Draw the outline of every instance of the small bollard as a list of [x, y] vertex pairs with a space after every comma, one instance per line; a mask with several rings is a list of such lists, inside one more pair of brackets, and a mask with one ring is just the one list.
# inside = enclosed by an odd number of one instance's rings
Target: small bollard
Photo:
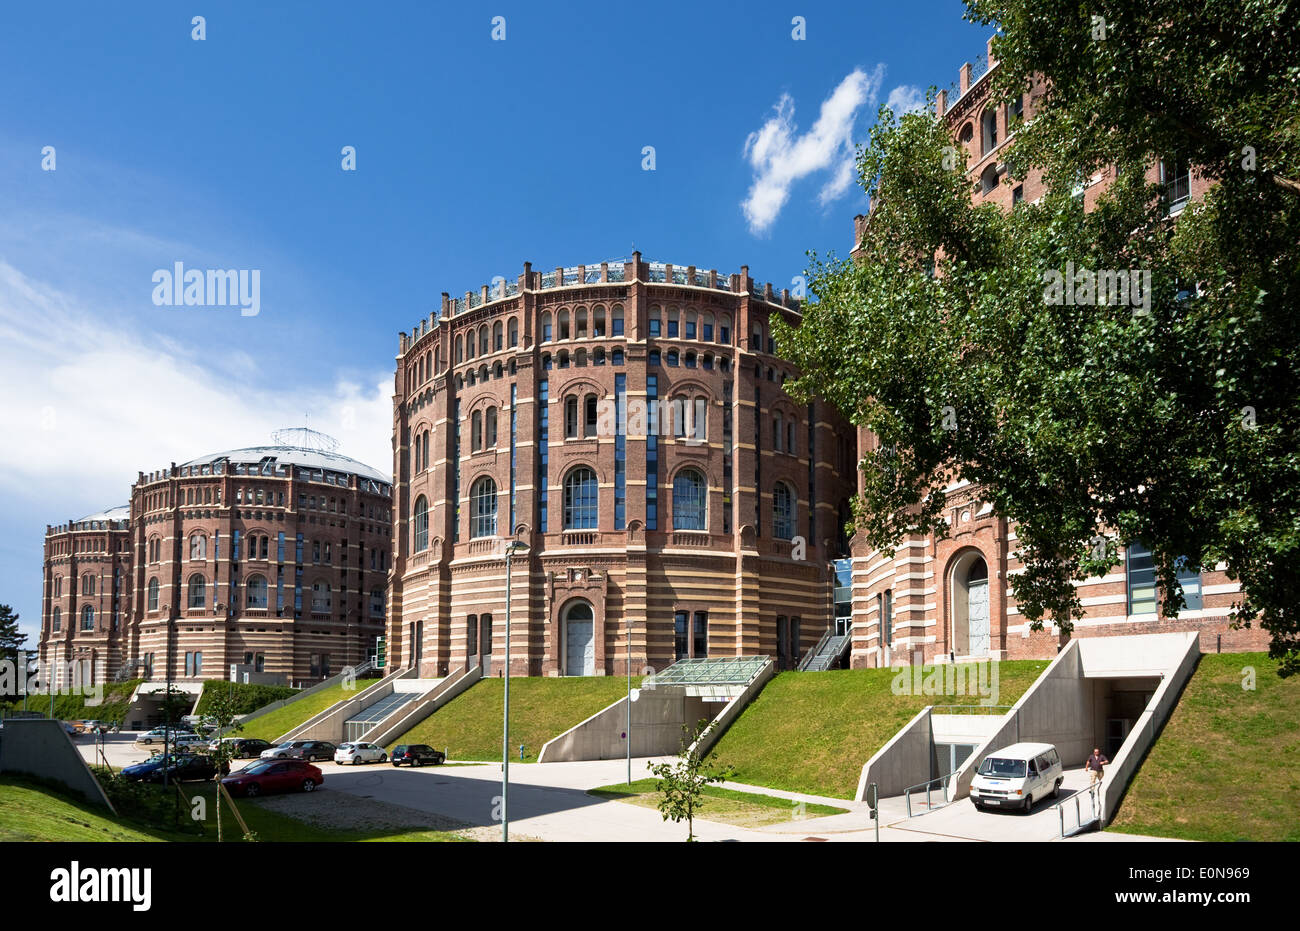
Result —
[[521, 744], [519, 747], [519, 756], [521, 762], [524, 758], [524, 752], [525, 746]]

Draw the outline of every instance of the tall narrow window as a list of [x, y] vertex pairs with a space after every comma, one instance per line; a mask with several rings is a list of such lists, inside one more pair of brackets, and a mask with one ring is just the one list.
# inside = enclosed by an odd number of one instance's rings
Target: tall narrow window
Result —
[[658, 406], [657, 375], [646, 375], [648, 418], [646, 433], [646, 530], [657, 530], [658, 466]]
[[565, 439], [577, 438], [579, 434], [579, 401], [576, 395], [568, 395], [564, 401], [565, 423]]
[[596, 394], [587, 394], [584, 399], [584, 412], [583, 437], [590, 438], [596, 437], [597, 433], [598, 415], [598, 406]]
[[149, 580], [148, 587], [148, 593], [147, 610], [154, 611], [158, 610], [159, 598], [159, 582], [156, 576]]
[[497, 532], [497, 494], [494, 480], [489, 477], [482, 477], [476, 481], [471, 490], [471, 538], [495, 536]]
[[598, 524], [598, 487], [596, 475], [593, 470], [587, 467], [577, 467], [566, 476], [564, 484], [564, 529], [569, 530], [596, 529]]
[[685, 611], [676, 611], [674, 617], [675, 660], [681, 660], [689, 657], [689, 624], [690, 614]]
[[188, 607], [192, 609], [201, 609], [205, 607], [206, 601], [206, 582], [203, 576], [199, 575], [195, 575], [190, 577], [188, 585]]
[[549, 423], [548, 381], [544, 378], [538, 384], [538, 411], [539, 421], [537, 495], [538, 501], [538, 527], [540, 532], [545, 533], [548, 528], [548, 447]]
[[419, 496], [416, 501], [414, 508], [413, 523], [413, 552], [422, 552], [428, 548], [428, 506], [427, 499], [423, 496]]
[[1139, 541], [1132, 541], [1127, 548], [1126, 557], [1128, 604], [1128, 614], [1133, 615], [1155, 613], [1157, 609], [1156, 574], [1153, 556], [1150, 550]]
[[673, 529], [685, 531], [707, 531], [707, 486], [704, 476], [696, 469], [684, 469], [675, 477], [673, 485]]
[[704, 611], [696, 611], [694, 615], [692, 646], [692, 657], [697, 658], [704, 658], [708, 656], [708, 613]]
[[774, 488], [773, 501], [773, 533], [776, 539], [791, 540], [794, 534], [795, 518], [795, 502], [793, 493], [788, 485], [783, 482], [778, 482]]
[[486, 412], [485, 423], [485, 444], [486, 448], [495, 448], [497, 443], [498, 423], [498, 415], [496, 407], [489, 407]]
[[626, 523], [626, 374], [617, 374], [615, 378], [615, 415], [616, 419], [615, 442], [615, 502], [614, 529], [619, 530], [625, 529]]

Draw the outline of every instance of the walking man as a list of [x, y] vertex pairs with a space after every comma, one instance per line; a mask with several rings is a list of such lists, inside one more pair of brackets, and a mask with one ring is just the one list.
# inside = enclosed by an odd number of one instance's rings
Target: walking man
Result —
[[1111, 762], [1100, 752], [1099, 748], [1094, 748], [1091, 755], [1088, 758], [1085, 764], [1085, 768], [1090, 774], [1090, 787], [1102, 781], [1104, 765], [1108, 765]]

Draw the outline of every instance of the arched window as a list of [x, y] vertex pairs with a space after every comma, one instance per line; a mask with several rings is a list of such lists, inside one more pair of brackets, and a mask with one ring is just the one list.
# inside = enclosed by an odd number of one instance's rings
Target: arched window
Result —
[[794, 494], [788, 485], [783, 482], [778, 482], [774, 488], [773, 501], [773, 532], [775, 539], [790, 540], [794, 536], [795, 518], [795, 512], [796, 508]]
[[777, 452], [783, 451], [784, 445], [784, 435], [782, 414], [778, 410], [773, 417], [773, 441], [774, 447]]
[[597, 436], [598, 418], [598, 401], [595, 394], [587, 394], [584, 399], [584, 416], [583, 437], [590, 438]]
[[330, 609], [331, 603], [330, 595], [331, 591], [329, 583], [319, 579], [312, 584], [312, 609], [313, 613], [328, 613]]
[[981, 193], [986, 195], [995, 189], [998, 184], [998, 173], [996, 165], [990, 164], [984, 170], [981, 175]]
[[548, 342], [552, 340], [552, 314], [548, 311], [542, 314], [541, 319], [541, 342]]
[[154, 611], [158, 610], [159, 594], [159, 582], [157, 577], [152, 577], [149, 581], [147, 591], [147, 610]]
[[475, 357], [476, 339], [474, 330], [470, 329], [465, 335], [466, 359], [471, 359]]
[[489, 328], [485, 324], [479, 328], [479, 355], [485, 355], [489, 354], [491, 350], [491, 346]]
[[417, 498], [414, 506], [413, 519], [413, 552], [422, 552], [428, 548], [428, 506], [427, 499], [422, 495]]
[[464, 344], [463, 335], [457, 335], [455, 343], [454, 360], [457, 365], [464, 361]]
[[191, 576], [188, 583], [188, 607], [192, 609], [200, 609], [206, 607], [206, 582], [203, 576], [195, 574]]
[[622, 305], [615, 305], [612, 310], [612, 319], [610, 335], [615, 336], [624, 336], [624, 309]]
[[725, 315], [720, 318], [720, 322], [718, 334], [718, 342], [724, 344], [730, 344], [731, 340], [731, 318]]
[[570, 316], [568, 310], [560, 310], [557, 315], [557, 339], [562, 340], [567, 340], [570, 336]]
[[684, 469], [678, 473], [673, 484], [673, 530], [700, 531], [707, 531], [707, 484], [704, 477], [699, 471], [692, 469]]
[[498, 321], [493, 324], [492, 334], [493, 344], [493, 351], [501, 351], [504, 347], [504, 328], [501, 321]]
[[497, 532], [497, 489], [493, 479], [485, 476], [477, 480], [472, 487], [470, 496], [471, 516], [471, 538], [496, 536]]
[[579, 398], [575, 395], [569, 395], [564, 399], [565, 422], [565, 438], [576, 438], [579, 434], [578, 420], [579, 406]]
[[206, 558], [206, 536], [197, 533], [190, 536], [190, 560], [202, 560]]
[[84, 605], [81, 610], [81, 631], [94, 631], [95, 610], [92, 605]]
[[84, 596], [91, 596], [95, 595], [95, 575], [87, 573], [82, 576], [82, 589], [81, 594]]
[[471, 450], [475, 452], [482, 450], [483, 428], [483, 419], [481, 411], [474, 411], [471, 416]]
[[994, 149], [998, 143], [996, 108], [989, 107], [981, 116], [982, 150], [982, 155], [986, 155]]
[[584, 466], [572, 470], [566, 477], [564, 483], [564, 530], [595, 530], [598, 525], [598, 484], [596, 475], [592, 469]]
[[428, 470], [430, 466], [430, 431], [426, 430], [423, 434], [422, 451], [423, 449], [423, 470]]
[[250, 609], [266, 609], [268, 605], [268, 584], [266, 578], [260, 575], [251, 575], [246, 582], [246, 589], [245, 608]]
[[595, 337], [601, 337], [605, 336], [607, 332], [606, 325], [606, 316], [605, 309], [601, 306], [595, 306], [592, 311], [593, 323], [592, 335]]
[[575, 324], [575, 338], [582, 339], [587, 337], [588, 333], [587, 327], [588, 321], [588, 311], [584, 308], [579, 308], [574, 312]]
[[516, 318], [510, 318], [508, 325], [508, 333], [509, 347], [513, 348], [517, 347], [519, 339], [518, 326], [518, 322]]
[[497, 444], [497, 431], [498, 417], [497, 408], [493, 407], [489, 407], [486, 412], [485, 425], [485, 446], [488, 448], [495, 448]]
[[61, 632], [61, 609], [58, 607], [54, 607], [52, 615], [52, 624], [51, 628], [52, 632]]

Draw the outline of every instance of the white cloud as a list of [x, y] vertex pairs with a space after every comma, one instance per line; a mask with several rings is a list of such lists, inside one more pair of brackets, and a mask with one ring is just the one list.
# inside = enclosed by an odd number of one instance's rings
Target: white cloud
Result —
[[892, 90], [888, 96], [886, 104], [898, 117], [906, 113], [924, 110], [926, 103], [926, 96], [924, 91], [916, 86], [908, 85], [900, 85]]
[[224, 449], [269, 443], [271, 430], [302, 424], [305, 412], [310, 414], [309, 425], [341, 440], [340, 451], [387, 473], [391, 470], [392, 374], [377, 370], [363, 377], [338, 375], [321, 387], [293, 382], [292, 374], [268, 369], [243, 353], [207, 358], [204, 347], [178, 343], [153, 333], [132, 331], [110, 308], [86, 308], [0, 260], [0, 432], [0, 488], [25, 499], [47, 502], [51, 524], [79, 516], [81, 511], [125, 503], [136, 474]]
[[754, 181], [742, 206], [751, 231], [759, 234], [772, 225], [787, 201], [793, 184], [803, 178], [830, 170], [831, 175], [820, 190], [818, 200], [822, 206], [842, 195], [851, 186], [855, 172], [852, 134], [858, 111], [877, 100], [884, 70], [879, 64], [871, 74], [855, 68], [822, 103], [818, 119], [807, 133], [798, 136], [794, 121], [795, 101], [784, 93], [775, 106], [775, 115], [747, 138], [743, 152], [755, 173]]

